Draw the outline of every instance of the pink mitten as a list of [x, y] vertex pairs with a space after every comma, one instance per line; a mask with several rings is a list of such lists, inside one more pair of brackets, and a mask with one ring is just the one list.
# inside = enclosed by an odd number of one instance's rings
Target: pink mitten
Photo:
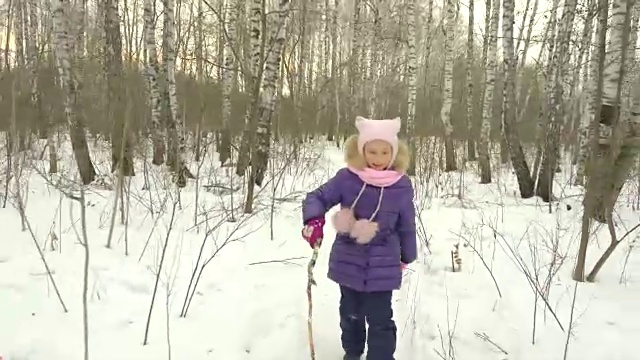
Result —
[[307, 222], [305, 226], [302, 230], [302, 236], [309, 244], [313, 249], [316, 245], [319, 247], [324, 236], [323, 231], [323, 227], [325, 223], [324, 217], [318, 219], [314, 219]]
[[402, 271], [406, 270], [407, 266], [407, 264], [401, 262], [400, 266]]
[[357, 244], [366, 244], [370, 242], [376, 234], [378, 230], [378, 224], [365, 219], [361, 219], [356, 221], [353, 226], [350, 232], [350, 236], [355, 239]]
[[343, 208], [334, 214], [332, 218], [334, 227], [338, 233], [349, 233], [352, 227], [356, 220], [351, 209], [347, 208]]

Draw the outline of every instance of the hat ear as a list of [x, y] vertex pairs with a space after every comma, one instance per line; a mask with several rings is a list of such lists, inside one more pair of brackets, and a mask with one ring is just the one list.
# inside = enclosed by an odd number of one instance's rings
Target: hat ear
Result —
[[401, 128], [401, 121], [400, 117], [395, 117], [397, 118], [392, 119], [393, 128], [396, 134], [400, 132]]
[[362, 126], [364, 126], [367, 120], [367, 119], [361, 116], [356, 116], [355, 123], [356, 128], [360, 131], [362, 130]]

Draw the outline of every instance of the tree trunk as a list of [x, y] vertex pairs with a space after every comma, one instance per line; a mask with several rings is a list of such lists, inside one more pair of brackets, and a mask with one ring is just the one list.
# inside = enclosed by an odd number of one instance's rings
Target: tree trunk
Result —
[[452, 137], [453, 129], [451, 121], [451, 113], [453, 82], [453, 64], [454, 60], [453, 55], [456, 7], [454, 2], [455, 0], [446, 0], [445, 44], [444, 49], [445, 55], [444, 72], [443, 103], [440, 116], [444, 126], [445, 131], [444, 135], [445, 143], [445, 171], [448, 172], [457, 170], [455, 150]]
[[236, 2], [226, 5], [226, 24], [224, 66], [221, 70], [222, 72], [222, 130], [220, 133], [220, 146], [218, 150], [221, 166], [231, 159], [232, 154], [230, 122], [232, 105], [231, 102], [231, 91], [232, 93], [235, 59], [234, 48], [237, 48], [238, 41], [236, 39], [236, 23], [238, 16], [238, 10]]
[[290, 8], [291, 4], [289, 0], [281, 0], [279, 6], [279, 17], [276, 27], [273, 31], [272, 36], [273, 40], [271, 48], [267, 55], [265, 63], [264, 79], [262, 83], [262, 90], [260, 96], [260, 102], [258, 112], [258, 120], [256, 132], [257, 146], [255, 152], [251, 159], [256, 161], [252, 163], [252, 176], [256, 186], [262, 186], [268, 163], [270, 146], [271, 118], [274, 109], [275, 103], [276, 86], [278, 79], [283, 47], [286, 39]]
[[[250, 62], [245, 64], [245, 69], [247, 73], [245, 77], [246, 87], [250, 92], [251, 102], [245, 114], [244, 121], [244, 128], [241, 141], [236, 171], [236, 176], [244, 176], [246, 169], [251, 163], [251, 150], [253, 142], [256, 108], [260, 91], [260, 85], [262, 77], [263, 67], [262, 62], [265, 45], [264, 36], [262, 36], [263, 28], [263, 7], [262, 0], [252, 0], [250, 12], [250, 22], [251, 26], [250, 35], [250, 56], [247, 60]], [[252, 186], [249, 186], [250, 192], [252, 192]], [[252, 179], [247, 182], [253, 184]]]
[[105, 0], [105, 18], [104, 22], [105, 32], [105, 45], [104, 49], [107, 84], [107, 117], [113, 124], [111, 140], [112, 144], [112, 162], [111, 171], [121, 171], [123, 176], [134, 176], [133, 151], [124, 110], [124, 102], [122, 97], [124, 90], [122, 83], [124, 77], [122, 59], [122, 40], [120, 28], [120, 20], [117, 1], [112, 0]]
[[175, 31], [175, 0], [163, 0], [164, 10], [164, 26], [163, 33], [165, 68], [165, 102], [168, 102], [165, 106], [167, 127], [169, 131], [168, 143], [169, 155], [167, 163], [174, 174], [174, 179], [178, 187], [186, 187], [186, 178], [195, 178], [187, 168], [184, 160], [185, 146], [185, 140], [182, 122], [179, 115], [175, 81], [176, 53], [175, 42], [176, 38]]
[[406, 135], [411, 151], [412, 157], [407, 174], [411, 176], [416, 174], [415, 154], [416, 150], [415, 141], [415, 117], [417, 90], [417, 68], [416, 45], [416, 21], [417, 13], [415, 0], [406, 0], [407, 22], [407, 35], [408, 39], [407, 60], [407, 89], [408, 97], [407, 102]]
[[53, 10], [55, 41], [55, 51], [57, 59], [59, 77], [62, 84], [65, 97], [65, 113], [70, 130], [70, 136], [74, 155], [83, 185], [89, 185], [95, 178], [96, 173], [91, 159], [85, 133], [85, 127], [83, 119], [77, 115], [78, 104], [77, 93], [77, 81], [71, 61], [70, 50], [72, 40], [67, 25], [67, 13], [69, 4], [69, 0], [54, 0], [53, 5]]
[[[638, 88], [634, 92], [634, 102], [631, 119], [620, 120], [620, 104], [623, 75], [627, 53], [626, 46], [629, 40], [630, 26], [630, 18], [626, 0], [618, 0], [613, 4], [613, 9], [610, 41], [607, 50], [603, 76], [602, 107], [599, 120], [600, 126], [598, 140], [601, 145], [597, 156], [602, 158], [602, 170], [605, 174], [592, 178], [595, 183], [593, 188], [598, 190], [594, 196], [593, 219], [605, 223], [607, 213], [612, 211], [620, 192], [630, 173], [638, 153], [638, 134], [640, 134], [640, 116], [636, 115], [640, 109], [640, 99], [638, 99]], [[587, 170], [587, 176], [591, 176]]]
[[154, 0], [144, 0], [144, 21], [145, 43], [146, 53], [147, 57], [146, 62], [146, 73], [148, 82], [151, 113], [151, 123], [153, 150], [153, 157], [152, 162], [155, 166], [164, 164], [165, 146], [165, 141], [164, 128], [161, 123], [160, 116], [161, 112], [160, 101], [160, 91], [158, 81], [159, 67], [157, 57], [156, 42], [155, 33]]
[[487, 43], [486, 49], [487, 49], [486, 57], [487, 61], [485, 68], [485, 86], [483, 100], [483, 117], [480, 136], [478, 146], [478, 160], [480, 171], [480, 184], [487, 184], [492, 182], [491, 161], [489, 151], [489, 141], [491, 133], [491, 121], [494, 116], [493, 98], [494, 94], [497, 62], [497, 44], [500, 14], [500, 0], [494, 0], [493, 5], [487, 0], [487, 13], [491, 9], [491, 14], [489, 32], [485, 35]]
[[467, 141], [467, 161], [476, 161], [476, 153], [473, 129], [474, 120], [473, 113], [473, 102], [474, 92], [472, 72], [473, 65], [474, 47], [474, 4], [475, 0], [470, 0], [468, 12], [469, 12], [467, 35], [466, 73], [467, 92], [466, 96], [467, 112], [467, 126], [468, 130]]
[[513, 43], [513, 35], [514, 15], [515, 5], [514, 0], [504, 0], [503, 25], [503, 56], [506, 75], [504, 85], [507, 106], [505, 107], [504, 114], [502, 118], [504, 133], [504, 139], [506, 140], [513, 168], [514, 168], [518, 182], [521, 198], [529, 198], [533, 196], [533, 183], [528, 166], [514, 124], [516, 116], [516, 90], [515, 86], [516, 76], [516, 61]]
[[539, 170], [536, 194], [541, 197], [543, 201], [548, 202], [552, 200], [553, 194], [553, 180], [558, 164], [559, 144], [560, 136], [563, 120], [563, 115], [561, 109], [561, 105], [563, 101], [564, 87], [563, 81], [569, 65], [568, 58], [569, 46], [577, 4], [577, 0], [565, 0], [565, 2], [557, 38], [557, 45], [552, 56], [552, 64], [549, 66], [550, 74], [548, 82], [552, 85], [546, 87], [548, 99], [548, 116], [550, 120], [546, 134], [544, 152], [542, 158], [541, 166]]

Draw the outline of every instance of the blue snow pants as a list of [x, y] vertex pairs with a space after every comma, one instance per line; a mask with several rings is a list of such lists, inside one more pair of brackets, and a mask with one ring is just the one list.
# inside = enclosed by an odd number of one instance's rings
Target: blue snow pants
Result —
[[[341, 296], [339, 308], [342, 346], [347, 355], [357, 357], [363, 354], [366, 342], [368, 349], [366, 360], [395, 360], [394, 355], [396, 348], [396, 337], [397, 329], [393, 318], [392, 301], [392, 291], [374, 292], [360, 292], [340, 285]], [[368, 338], [365, 325], [368, 324]]]

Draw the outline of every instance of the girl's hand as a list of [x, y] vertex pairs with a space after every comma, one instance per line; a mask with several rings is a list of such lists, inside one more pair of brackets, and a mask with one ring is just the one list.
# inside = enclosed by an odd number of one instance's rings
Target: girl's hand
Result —
[[306, 225], [302, 228], [302, 236], [309, 244], [312, 249], [317, 245], [319, 247], [324, 236], [323, 231], [323, 227], [326, 221], [322, 218], [320, 219], [315, 219], [308, 221]]

